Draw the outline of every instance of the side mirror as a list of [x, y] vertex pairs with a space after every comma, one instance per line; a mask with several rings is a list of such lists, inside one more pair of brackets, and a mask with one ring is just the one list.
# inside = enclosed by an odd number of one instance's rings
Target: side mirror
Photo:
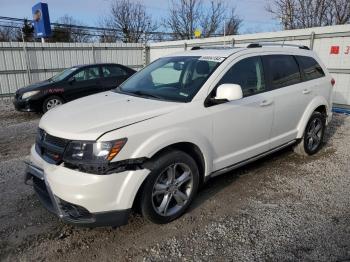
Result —
[[71, 84], [75, 82], [76, 80], [74, 76], [70, 77], [68, 80], [69, 84]]
[[238, 100], [242, 98], [243, 98], [243, 94], [241, 86], [237, 84], [222, 84], [217, 88], [215, 100], [224, 100], [231, 101]]
[[175, 63], [174, 63], [173, 67], [175, 70], [180, 71], [182, 70], [184, 65], [182, 63], [178, 62], [177, 62]]

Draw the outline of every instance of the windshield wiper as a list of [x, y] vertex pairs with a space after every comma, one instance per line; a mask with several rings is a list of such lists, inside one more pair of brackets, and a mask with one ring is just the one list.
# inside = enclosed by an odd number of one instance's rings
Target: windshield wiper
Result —
[[134, 94], [138, 96], [144, 97], [153, 98], [161, 100], [165, 100], [164, 98], [156, 95], [152, 94], [139, 90], [131, 92], [127, 92], [127, 93], [132, 94]]

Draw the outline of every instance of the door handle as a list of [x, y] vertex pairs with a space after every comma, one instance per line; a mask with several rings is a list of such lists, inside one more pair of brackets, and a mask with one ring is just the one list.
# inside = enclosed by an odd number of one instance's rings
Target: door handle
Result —
[[264, 100], [260, 103], [260, 107], [261, 105], [262, 107], [271, 105], [273, 102], [272, 100]]
[[301, 92], [304, 94], [308, 94], [311, 93], [311, 90], [307, 89], [305, 89]]

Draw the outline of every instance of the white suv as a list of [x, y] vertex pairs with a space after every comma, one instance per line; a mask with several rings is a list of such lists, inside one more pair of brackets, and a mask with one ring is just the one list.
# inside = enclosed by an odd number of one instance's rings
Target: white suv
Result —
[[144, 217], [156, 223], [168, 223], [183, 214], [194, 198], [200, 185], [210, 178], [238, 167], [292, 144], [297, 152], [306, 155], [312, 155], [320, 149], [326, 126], [331, 118], [331, 100], [334, 81], [322, 63], [313, 52], [304, 47], [281, 47], [253, 44], [245, 48], [211, 49], [196, 48], [192, 50], [158, 59], [137, 73], [115, 90], [83, 98], [51, 110], [42, 117], [35, 145], [31, 148], [31, 161], [27, 163], [26, 183], [31, 179], [42, 204], [66, 222], [91, 226], [118, 226], [126, 223], [131, 209], [137, 206]]

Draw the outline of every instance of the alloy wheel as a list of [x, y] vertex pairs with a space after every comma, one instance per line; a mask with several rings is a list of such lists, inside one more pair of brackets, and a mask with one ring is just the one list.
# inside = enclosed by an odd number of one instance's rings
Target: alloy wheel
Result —
[[321, 119], [317, 118], [315, 118], [310, 124], [306, 134], [306, 145], [309, 151], [313, 151], [317, 149], [321, 142], [323, 130], [322, 126], [323, 127]]
[[190, 168], [186, 164], [182, 163], [176, 163], [169, 166], [160, 174], [153, 187], [152, 194], [152, 204], [154, 209], [159, 215], [164, 216], [170, 216], [176, 213], [184, 207], [190, 198], [193, 188], [193, 175]]
[[60, 105], [62, 105], [62, 101], [59, 100], [59, 99], [53, 98], [55, 99], [50, 99], [47, 103], [46, 108], [47, 106], [47, 110], [49, 110]]

